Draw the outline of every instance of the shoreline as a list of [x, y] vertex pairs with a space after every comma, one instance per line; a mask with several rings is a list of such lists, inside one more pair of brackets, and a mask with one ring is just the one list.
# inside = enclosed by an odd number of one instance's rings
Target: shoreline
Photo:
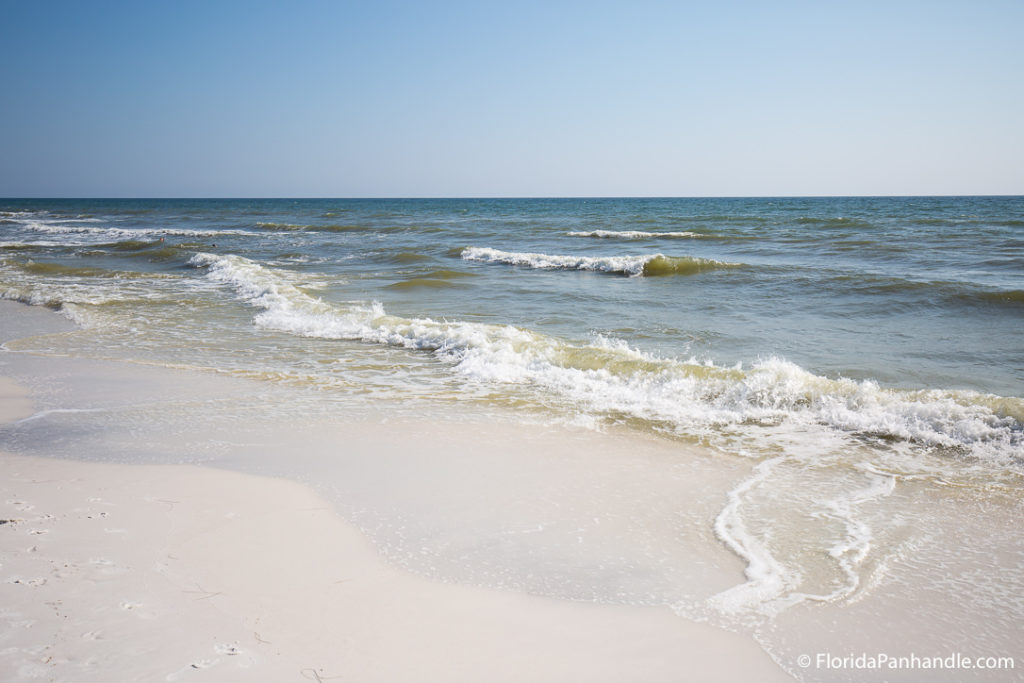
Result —
[[[466, 411], [443, 404], [396, 412], [369, 397], [336, 397], [287, 384], [147, 363], [19, 352], [30, 343], [2, 347], [0, 373], [22, 387], [0, 382], [0, 410], [28, 420], [0, 427], [0, 450], [18, 453], [0, 464], [25, 476], [4, 483], [0, 519], [25, 518], [11, 501], [35, 505], [31, 521], [55, 525], [42, 535], [21, 524], [0, 524], [0, 604], [24, 605], [27, 616], [0, 611], [0, 677], [45, 673], [46, 646], [59, 646], [62, 666], [80, 670], [57, 678], [109, 680], [140, 659], [124, 660], [112, 644], [123, 640], [162, 668], [137, 675], [146, 679], [207, 670], [214, 680], [250, 677], [255, 667], [273, 680], [327, 680], [333, 669], [354, 680], [793, 680], [916, 680], [920, 672], [821, 668], [814, 656], [848, 652], [928, 656], [1017, 656], [1022, 592], [1019, 489], [1011, 474], [965, 486], [933, 477], [901, 476], [855, 460], [831, 469], [788, 451], [768, 460], [655, 438], [626, 429], [601, 431], [511, 413]], [[0, 301], [0, 340], [76, 329], [53, 310]], [[69, 596], [96, 594], [96, 586], [132, 586], [134, 581], [155, 593], [69, 607]], [[1014, 670], [932, 671], [934, 680], [1014, 680]], [[122, 524], [90, 528], [85, 521], [100, 502], [117, 503]], [[114, 557], [129, 530], [144, 556]], [[200, 531], [204, 542], [183, 545], [175, 534], [182, 524]], [[361, 579], [323, 574], [323, 567], [345, 567]], [[182, 572], [168, 579], [170, 546]], [[78, 640], [106, 628], [109, 642]], [[283, 648], [261, 660], [263, 640]], [[104, 552], [74, 549], [79, 536]], [[280, 624], [272, 640], [256, 622]], [[171, 631], [202, 641], [165, 641]], [[82, 664], [108, 667], [92, 679]], [[64, 615], [77, 631], [60, 630]]]
[[[540, 597], [522, 592], [432, 580], [385, 561], [378, 546], [338, 512], [338, 500], [290, 480], [191, 464], [116, 464], [3, 453], [0, 460], [4, 473], [0, 532], [0, 672], [5, 679], [109, 680], [114, 679], [203, 680], [326, 680], [334, 676], [363, 681], [436, 680], [452, 681], [503, 680], [673, 681], [693, 677], [703, 680], [792, 680], [752, 638], [679, 617], [667, 607], [618, 605]], [[417, 432], [366, 423], [350, 448], [386, 447], [388, 453], [414, 447]], [[0, 424], [35, 415], [27, 392], [9, 379], [0, 381]], [[457, 464], [473, 458], [471, 433], [466, 433], [454, 452], [445, 455]], [[138, 385], [121, 385], [122, 399], [144, 394]], [[96, 373], [86, 360], [60, 359], [63, 363]], [[125, 368], [126, 375], [138, 380], [138, 368]]]
[[362, 535], [334, 513], [330, 505], [306, 487], [292, 482], [192, 466], [108, 465], [0, 454], [4, 470], [2, 544], [0, 667], [4, 679], [112, 680], [231, 680], [313, 680], [311, 672], [361, 681], [438, 680], [624, 680], [673, 681], [698, 672], [701, 680], [790, 680], [751, 639], [677, 617], [666, 608], [613, 606], [564, 601], [426, 580], [385, 564]]

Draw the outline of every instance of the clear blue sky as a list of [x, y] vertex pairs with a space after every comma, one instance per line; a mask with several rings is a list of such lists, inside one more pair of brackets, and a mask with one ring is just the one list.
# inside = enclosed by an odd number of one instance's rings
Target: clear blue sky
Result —
[[673, 196], [871, 194], [1024, 194], [1024, 1], [912, 2], [545, 2], [61, 2], [0, 0], [0, 196]]

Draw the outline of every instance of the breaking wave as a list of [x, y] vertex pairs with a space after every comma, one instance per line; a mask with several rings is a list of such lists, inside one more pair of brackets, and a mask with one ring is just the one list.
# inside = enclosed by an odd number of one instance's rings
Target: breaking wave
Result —
[[603, 272], [635, 277], [645, 276], [690, 275], [711, 270], [739, 267], [743, 265], [693, 257], [672, 257], [661, 254], [630, 256], [613, 256], [597, 257], [566, 255], [550, 255], [538, 253], [508, 252], [490, 248], [469, 247], [461, 251], [462, 260], [490, 263], [499, 263], [538, 269], [558, 269]]
[[175, 228], [121, 228], [74, 225], [66, 225], [67, 221], [56, 223], [37, 221], [25, 221], [19, 226], [23, 229], [46, 234], [99, 236], [113, 240], [129, 240], [147, 237], [179, 236], [188, 237], [215, 237], [227, 235], [252, 235], [246, 231], [233, 229], [213, 230], [199, 230]]
[[334, 232], [338, 233], [355, 232], [370, 232], [394, 230], [396, 228], [351, 224], [300, 224], [265, 222], [258, 222], [254, 225], [259, 229], [267, 231], [274, 231], [293, 232], [297, 231], [314, 232]]
[[821, 428], [840, 434], [947, 449], [1003, 466], [1019, 466], [1024, 445], [1024, 400], [968, 391], [912, 391], [884, 388], [874, 382], [821, 377], [780, 358], [761, 360], [749, 366], [722, 367], [711, 363], [660, 358], [605, 339], [588, 344], [569, 342], [513, 326], [399, 317], [387, 314], [380, 303], [335, 305], [305, 294], [287, 275], [240, 256], [197, 253], [189, 263], [205, 270], [208, 279], [230, 286], [237, 297], [260, 310], [253, 322], [263, 327], [310, 338], [343, 339], [431, 352], [467, 380], [528, 386], [599, 416], [642, 420], [660, 430], [700, 439], [722, 431], [768, 429], [784, 425], [800, 429]]

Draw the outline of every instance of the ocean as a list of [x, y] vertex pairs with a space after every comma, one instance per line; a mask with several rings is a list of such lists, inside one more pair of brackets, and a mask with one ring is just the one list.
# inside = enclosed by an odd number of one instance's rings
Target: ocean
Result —
[[[573, 598], [669, 605], [685, 616], [756, 631], [778, 659], [791, 652], [777, 629], [798, 614], [851, 607], [885, 591], [935, 595], [972, 608], [969, 643], [998, 650], [1024, 623], [1024, 539], [1014, 531], [1024, 488], [1024, 197], [887, 197], [883, 198], [0, 200], [0, 297], [58, 310], [76, 325], [73, 330], [9, 342], [6, 350], [192, 369], [243, 378], [291, 393], [274, 410], [286, 417], [385, 414], [391, 419], [487, 422], [490, 416], [520, 420], [526, 430], [559, 425], [660, 443], [683, 465], [694, 447], [750, 471], [720, 495], [707, 537], [740, 561], [744, 574], [735, 587], [699, 596], [665, 563], [672, 534], [651, 541], [648, 560], [624, 560], [623, 576], [581, 592], [583, 568], [570, 580], [493, 569], [494, 556], [434, 548], [425, 564], [394, 539], [384, 542], [414, 570], [441, 577]], [[25, 453], [40, 448], [28, 426], [0, 431], [0, 447]]]

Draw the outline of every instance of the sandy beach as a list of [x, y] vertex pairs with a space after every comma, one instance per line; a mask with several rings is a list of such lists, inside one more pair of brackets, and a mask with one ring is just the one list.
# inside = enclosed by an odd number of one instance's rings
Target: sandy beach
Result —
[[[387, 563], [365, 536], [335, 512], [335, 506], [307, 486], [286, 480], [191, 465], [116, 464], [3, 454], [0, 489], [0, 678], [7, 680], [135, 680], [568, 681], [789, 680], [788, 676], [748, 637], [681, 618], [665, 607], [635, 607], [553, 599], [425, 579]], [[6, 378], [0, 384], [0, 417], [6, 424], [32, 417], [38, 410], [22, 386]], [[350, 447], [410, 448], [417, 435], [392, 425], [357, 435]], [[21, 324], [32, 318], [60, 327], [48, 311], [21, 308]], [[63, 372], [74, 371], [74, 359], [27, 359], [43, 363], [64, 362]], [[146, 370], [121, 367], [129, 376]], [[88, 381], [89, 364], [80, 363]]]
[[666, 609], [613, 607], [557, 601], [422, 580], [384, 564], [366, 541], [313, 492], [289, 482], [182, 466], [112, 466], [3, 455], [3, 601], [0, 666], [4, 680], [316, 680], [401, 681], [548, 680], [675, 681], [699, 671], [701, 680], [787, 680], [786, 676], [748, 639], [680, 619]]

